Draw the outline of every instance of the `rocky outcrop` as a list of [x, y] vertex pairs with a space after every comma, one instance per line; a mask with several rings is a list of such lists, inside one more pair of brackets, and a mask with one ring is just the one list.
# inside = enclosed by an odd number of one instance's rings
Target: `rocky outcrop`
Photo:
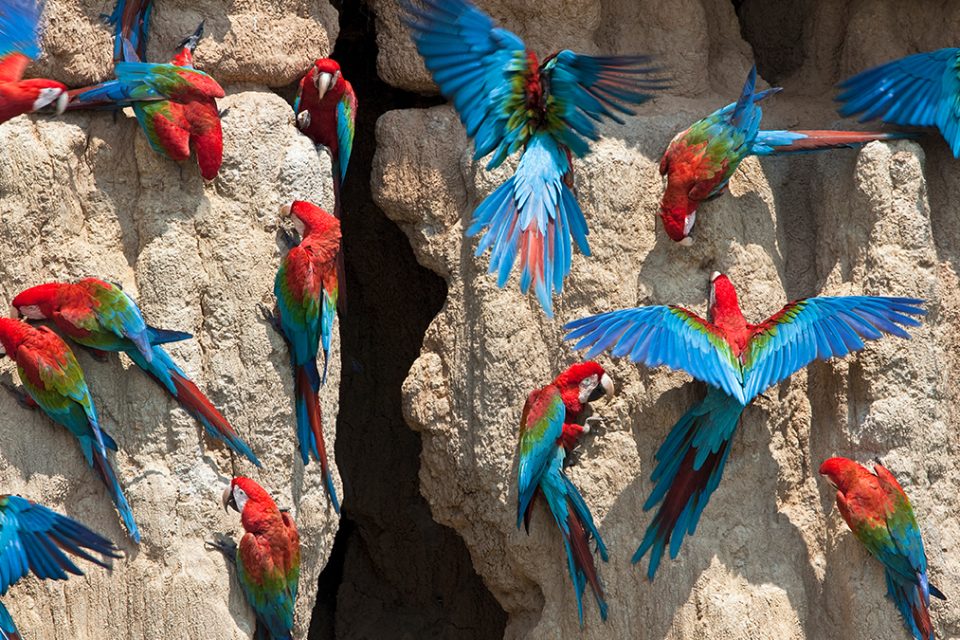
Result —
[[[948, 595], [960, 587], [958, 503], [956, 395], [950, 381], [957, 368], [955, 327], [960, 229], [956, 204], [960, 173], [939, 139], [870, 145], [863, 150], [745, 162], [726, 196], [703, 206], [691, 249], [668, 241], [654, 215], [663, 186], [655, 164], [672, 134], [737, 96], [749, 63], [749, 47], [740, 39], [733, 5], [725, 2], [633, 2], [492, 0], [481, 4], [544, 53], [562, 45], [586, 51], [658, 53], [676, 79], [674, 90], [644, 107], [622, 127], [608, 126], [592, 154], [576, 164], [578, 197], [590, 225], [591, 259], [577, 255], [554, 321], [545, 318], [534, 298], [519, 295], [516, 275], [502, 291], [486, 273], [488, 257], [474, 258], [475, 241], [462, 237], [472, 210], [516, 165], [488, 173], [478, 161], [451, 106], [389, 112], [378, 122], [373, 191], [378, 204], [405, 230], [420, 262], [448, 280], [448, 302], [427, 331], [422, 352], [403, 386], [407, 420], [423, 439], [421, 486], [436, 519], [461, 533], [479, 573], [509, 616], [507, 638], [579, 637], [576, 608], [559, 537], [545, 509], [536, 511], [530, 536], [515, 529], [516, 431], [525, 395], [579, 357], [562, 343], [562, 323], [585, 314], [641, 304], [678, 303], [704, 313], [709, 273], [716, 268], [734, 279], [747, 317], [759, 321], [793, 298], [822, 294], [893, 294], [928, 298], [930, 314], [910, 343], [887, 339], [844, 361], [816, 364], [763, 395], [745, 412], [722, 483], [676, 561], [666, 561], [652, 584], [630, 560], [650, 519], [641, 508], [652, 487], [653, 454], [670, 428], [704, 389], [682, 373], [646, 370], [602, 357], [618, 384], [618, 397], [594, 408], [606, 421], [586, 440], [569, 472], [595, 514], [612, 556], [602, 570], [610, 601], [610, 619], [603, 625], [590, 601], [583, 638], [906, 638], [894, 607], [884, 598], [883, 571], [861, 549], [833, 508], [833, 492], [816, 471], [826, 456], [882, 457], [910, 494], [926, 537], [932, 577]], [[757, 45], [759, 62], [788, 87], [767, 107], [767, 127], [844, 128], [833, 110], [829, 88], [847, 72], [915, 49], [909, 34], [922, 29], [914, 12], [907, 31], [866, 32], [878, 11], [891, 26], [909, 10], [891, 3], [797, 3], [789, 33], [818, 34], [775, 57], [774, 22], [786, 14], [749, 2], [740, 3], [745, 33], [765, 34], [770, 46]], [[394, 0], [377, 0], [381, 74], [395, 85], [428, 92], [431, 86], [399, 24]], [[938, 601], [933, 608], [939, 638], [960, 629], [956, 608]], [[921, 24], [939, 34], [941, 17], [931, 11]]]

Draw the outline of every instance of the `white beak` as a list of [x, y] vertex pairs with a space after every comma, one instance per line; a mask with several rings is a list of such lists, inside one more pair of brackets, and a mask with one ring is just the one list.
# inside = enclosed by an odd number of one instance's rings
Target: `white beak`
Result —
[[281, 216], [285, 217], [289, 217], [291, 213], [291, 204], [285, 204], [281, 206], [279, 211]]
[[615, 388], [611, 378], [605, 372], [601, 378], [600, 383], [606, 394], [611, 397], [615, 395]]
[[687, 236], [680, 240], [678, 244], [679, 244], [685, 247], [689, 247], [693, 245], [693, 239], [691, 236]]
[[69, 102], [69, 97], [68, 93], [64, 91], [59, 96], [56, 101], [56, 113], [58, 116], [64, 113]]
[[19, 317], [19, 312], [17, 308], [15, 306], [11, 305], [10, 309], [10, 313], [9, 317], [14, 319], [18, 319]]
[[721, 276], [721, 273], [717, 271], [713, 271], [711, 275], [710, 280], [712, 282], [714, 282], [717, 278]]
[[317, 74], [315, 81], [315, 85], [321, 100], [323, 98], [334, 82], [334, 78], [332, 74], [324, 72]]

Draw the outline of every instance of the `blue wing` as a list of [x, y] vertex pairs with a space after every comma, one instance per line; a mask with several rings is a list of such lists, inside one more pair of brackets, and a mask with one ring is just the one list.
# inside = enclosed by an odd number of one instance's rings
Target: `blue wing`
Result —
[[407, 15], [405, 22], [411, 29], [414, 42], [444, 96], [452, 101], [468, 134], [475, 142], [475, 159], [481, 158], [501, 147], [488, 168], [494, 167], [521, 145], [519, 121], [511, 128], [508, 124], [511, 112], [509, 102], [517, 97], [513, 84], [521, 81], [527, 68], [524, 42], [510, 31], [497, 27], [491, 18], [466, 0], [422, 0], [422, 9], [407, 0], [402, 1]]
[[337, 107], [337, 115], [338, 157], [341, 184], [345, 178], [351, 155], [355, 132], [355, 123], [357, 103], [355, 95], [350, 92], [344, 94]]
[[35, 60], [40, 54], [37, 26], [45, 4], [45, 0], [5, 0], [0, 6], [0, 59], [11, 53], [18, 53]]
[[727, 342], [713, 325], [685, 309], [673, 306], [647, 306], [609, 312], [576, 320], [565, 325], [567, 341], [576, 340], [575, 349], [590, 348], [585, 359], [592, 359], [602, 351], [609, 350], [614, 357], [624, 357], [652, 368], [662, 365], [685, 371], [695, 378], [722, 389], [742, 403], [746, 404], [738, 360]]
[[115, 27], [114, 62], [146, 60], [146, 48], [150, 19], [153, 8], [152, 0], [118, 0], [116, 7], [110, 15], [104, 16], [105, 21], [110, 25]]
[[860, 122], [877, 118], [890, 123], [919, 126], [938, 126], [956, 158], [960, 155], [960, 48], [945, 48], [936, 51], [917, 54], [889, 62], [846, 79], [839, 86], [841, 91], [836, 100], [844, 103], [838, 111], [845, 117], [861, 113]]
[[521, 420], [520, 431], [518, 474], [518, 513], [517, 526], [520, 527], [528, 507], [542, 476], [547, 470], [557, 454], [565, 416], [565, 408], [559, 391], [556, 386], [551, 385], [531, 393], [524, 408]]
[[912, 317], [926, 315], [920, 299], [864, 296], [810, 298], [790, 303], [768, 320], [757, 326], [742, 356], [744, 385], [743, 396], [748, 402], [769, 387], [783, 380], [815, 360], [845, 356], [864, 347], [864, 340], [878, 339], [885, 333], [904, 338], [911, 337], [901, 326], [919, 326], [919, 321]]
[[[17, 496], [0, 496], [0, 595], [30, 571], [42, 579], [65, 580], [69, 574], [82, 575], [81, 571], [66, 554], [72, 554], [106, 568], [110, 566], [110, 559], [121, 557], [113, 543], [75, 521], [38, 504]], [[103, 559], [91, 555], [88, 551], [101, 554]]]
[[21, 640], [17, 627], [12, 617], [4, 605], [0, 602], [0, 640]]

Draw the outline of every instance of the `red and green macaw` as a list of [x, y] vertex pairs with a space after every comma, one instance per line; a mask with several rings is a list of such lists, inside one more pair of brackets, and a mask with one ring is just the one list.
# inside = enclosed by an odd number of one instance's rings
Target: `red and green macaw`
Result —
[[883, 122], [912, 126], [936, 126], [947, 143], [954, 157], [960, 157], [960, 88], [960, 48], [945, 48], [934, 51], [916, 54], [892, 61], [860, 73], [845, 80], [839, 86], [841, 91], [836, 100], [844, 103], [838, 111], [845, 117], [861, 114], [860, 122], [880, 118]]
[[852, 147], [873, 141], [908, 137], [909, 134], [873, 132], [809, 130], [805, 131], [759, 130], [763, 111], [757, 103], [781, 89], [773, 88], [755, 93], [756, 66], [751, 69], [738, 101], [716, 111], [675, 136], [668, 146], [660, 162], [660, 174], [667, 176], [667, 186], [661, 200], [659, 216], [670, 239], [686, 245], [692, 244], [691, 233], [695, 223], [697, 210], [701, 203], [718, 197], [726, 191], [729, 181], [743, 160], [750, 155], [765, 156]]
[[73, 283], [48, 283], [30, 288], [18, 294], [12, 301], [12, 312], [29, 320], [50, 320], [64, 334], [80, 345], [98, 352], [123, 352], [170, 393], [190, 415], [200, 422], [211, 437], [224, 443], [232, 450], [260, 466], [259, 460], [227, 420], [177, 365], [161, 345], [191, 338], [191, 334], [157, 329], [146, 324], [136, 303], [118, 286], [92, 277]]
[[342, 216], [340, 196], [341, 187], [347, 171], [354, 139], [356, 114], [358, 102], [351, 84], [343, 77], [339, 64], [331, 58], [317, 59], [313, 66], [301, 79], [294, 105], [298, 128], [314, 142], [327, 148], [331, 155], [335, 196], [334, 215], [338, 218]]
[[528, 532], [532, 509], [538, 495], [543, 497], [563, 537], [569, 572], [577, 598], [579, 621], [583, 625], [582, 595], [588, 583], [591, 587], [603, 620], [607, 619], [607, 606], [590, 545], [591, 537], [603, 561], [608, 559], [607, 551], [588, 507], [576, 487], [564, 474], [563, 465], [566, 453], [574, 447], [587, 428], [578, 422], [587, 403], [614, 392], [612, 381], [600, 365], [593, 361], [572, 365], [548, 385], [530, 393], [523, 410], [520, 427], [518, 477], [518, 499], [517, 528], [524, 524]]
[[857, 538], [884, 567], [887, 586], [887, 595], [897, 605], [906, 626], [916, 640], [934, 640], [933, 628], [929, 615], [930, 595], [945, 600], [944, 595], [928, 581], [926, 556], [920, 531], [908, 497], [892, 474], [879, 463], [874, 466], [874, 474], [856, 462], [845, 458], [835, 457], [827, 460], [820, 466], [820, 473], [827, 476], [837, 490], [836, 501], [840, 513]]
[[[167, 64], [141, 62], [135, 47], [139, 46], [141, 54], [145, 49], [151, 4], [150, 0], [121, 0], [111, 19], [116, 22], [122, 60], [114, 66], [117, 79], [86, 88], [71, 91], [68, 109], [132, 107], [141, 127], [154, 150], [177, 162], [188, 160], [192, 151], [196, 153], [200, 174], [207, 180], [214, 180], [222, 163], [223, 146], [221, 116], [215, 99], [224, 97], [224, 91], [212, 77], [193, 68], [193, 52], [203, 34], [203, 24], [181, 44], [180, 52]], [[125, 39], [127, 33], [137, 33], [137, 44]]]
[[902, 326], [920, 326], [914, 317], [926, 314], [919, 299], [870, 296], [818, 297], [796, 300], [760, 324], [748, 324], [740, 309], [735, 289], [727, 276], [714, 272], [712, 276], [707, 319], [679, 306], [648, 306], [602, 313], [568, 323], [566, 340], [577, 340], [576, 349], [588, 348], [587, 358], [608, 349], [614, 357], [625, 357], [649, 367], [665, 366], [685, 371], [708, 385], [706, 397], [680, 418], [655, 456], [659, 463], [651, 475], [656, 487], [644, 506], [645, 511], [660, 505], [632, 562], [638, 562], [648, 550], [651, 554], [647, 575], [652, 581], [668, 543], [671, 559], [677, 556], [684, 536], [693, 534], [702, 511], [720, 479], [742, 411], [762, 392], [818, 359], [840, 358], [865, 347], [865, 340], [875, 340], [886, 334], [910, 338]]
[[245, 533], [238, 546], [232, 541], [222, 539], [214, 544], [236, 568], [238, 579], [248, 602], [254, 611], [257, 621], [256, 640], [291, 640], [300, 569], [300, 542], [296, 524], [288, 512], [280, 510], [269, 494], [254, 481], [243, 477], [235, 477], [223, 495], [224, 509], [232, 508], [241, 514], [241, 522]]
[[[341, 233], [339, 220], [314, 204], [302, 200], [282, 207], [282, 214], [290, 216], [302, 239], [299, 245], [293, 247], [283, 259], [275, 279], [274, 291], [277, 301], [277, 316], [273, 320], [287, 342], [293, 367], [298, 441], [303, 464], [308, 464], [311, 456], [320, 461], [326, 487], [335, 511], [339, 514], [340, 506], [327, 458], [323, 434], [321, 410], [318, 395], [320, 387], [326, 380], [333, 326], [336, 315], [338, 292], [338, 255], [341, 250]], [[319, 348], [324, 352], [324, 366], [322, 378], [318, 370], [317, 357]]]
[[35, 327], [15, 319], [0, 318], [0, 357], [7, 355], [16, 362], [21, 382], [32, 402], [54, 421], [68, 429], [77, 439], [88, 465], [95, 469], [108, 490], [133, 541], [139, 543], [140, 534], [129, 505], [107, 455], [107, 449], [116, 451], [118, 447], [110, 435], [101, 428], [83, 373], [73, 353], [64, 341], [47, 327]]
[[596, 123], [608, 118], [622, 124], [618, 113], [632, 115], [629, 105], [638, 105], [650, 98], [647, 92], [665, 86], [654, 76], [647, 56], [588, 56], [563, 50], [546, 58], [542, 63], [517, 35], [496, 26], [493, 20], [467, 0], [422, 0], [419, 5], [403, 0], [415, 44], [442, 93], [452, 101], [469, 136], [474, 139], [476, 160], [493, 153], [487, 169], [494, 169], [517, 150], [522, 152], [515, 174], [476, 207], [467, 236], [484, 233], [475, 254], [479, 256], [492, 247], [489, 273], [497, 273], [499, 288], [505, 286], [515, 262], [519, 260], [521, 290], [526, 294], [532, 286], [545, 313], [552, 318], [552, 296], [560, 292], [571, 265], [572, 239], [583, 254], [589, 255], [587, 223], [574, 194], [572, 156], [582, 157], [589, 152], [589, 142], [601, 137]]
[[24, 73], [30, 61], [37, 58], [40, 53], [38, 38], [38, 25], [46, 0], [5, 0], [0, 5], [0, 124], [25, 113], [30, 113], [54, 104], [58, 115], [64, 112], [68, 99], [66, 86], [59, 82], [43, 79], [23, 79]]
[[[5, 595], [11, 586], [31, 572], [42, 580], [67, 580], [70, 574], [82, 576], [84, 572], [77, 567], [70, 556], [73, 555], [107, 569], [111, 568], [112, 560], [121, 557], [115, 544], [75, 520], [17, 495], [0, 495], [0, 595]], [[4, 605], [0, 602], [0, 640], [21, 640], [16, 625]]]

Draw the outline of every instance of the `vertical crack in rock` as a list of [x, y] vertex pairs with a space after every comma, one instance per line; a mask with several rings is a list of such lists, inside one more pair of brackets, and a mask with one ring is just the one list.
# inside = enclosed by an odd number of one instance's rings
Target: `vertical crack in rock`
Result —
[[373, 202], [369, 185], [375, 145], [373, 133], [378, 117], [390, 109], [432, 106], [439, 102], [390, 88], [377, 76], [374, 17], [365, 4], [351, 0], [340, 4], [341, 30], [334, 53], [359, 96], [357, 139], [344, 191], [344, 234], [347, 274], [347, 309], [340, 319], [343, 370], [336, 455], [344, 487], [343, 517], [329, 563], [320, 577], [318, 598], [310, 629], [310, 640], [328, 639], [424, 637], [503, 638], [506, 616], [475, 572], [463, 541], [454, 531], [435, 523], [419, 489], [421, 438], [405, 425], [401, 405], [401, 386], [419, 352], [426, 328], [445, 302], [446, 290], [443, 280], [417, 263], [407, 237]]

